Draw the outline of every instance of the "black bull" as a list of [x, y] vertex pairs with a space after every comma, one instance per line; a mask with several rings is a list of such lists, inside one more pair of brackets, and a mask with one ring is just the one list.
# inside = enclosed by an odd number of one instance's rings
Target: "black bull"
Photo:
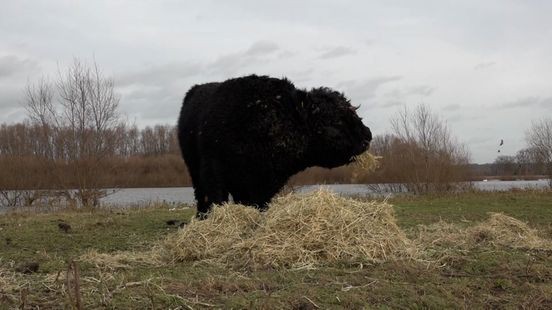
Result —
[[353, 157], [367, 150], [372, 138], [369, 128], [364, 125], [349, 101], [343, 94], [324, 87], [307, 90], [295, 88], [289, 80], [252, 75], [216, 83], [210, 83], [194, 86], [186, 93], [178, 121], [178, 137], [183, 156], [192, 179], [199, 217], [203, 217], [210, 209], [211, 205], [226, 202], [230, 193], [235, 202], [265, 209], [271, 199], [283, 186], [291, 176], [311, 166], [334, 168], [351, 162]]

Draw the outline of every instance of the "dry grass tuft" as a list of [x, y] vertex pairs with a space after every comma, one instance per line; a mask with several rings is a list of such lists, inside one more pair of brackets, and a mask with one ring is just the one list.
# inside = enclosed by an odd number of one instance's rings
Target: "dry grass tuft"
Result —
[[212, 260], [226, 265], [257, 268], [272, 267], [301, 268], [338, 262], [351, 263], [373, 263], [410, 257], [413, 249], [405, 235], [397, 225], [391, 205], [383, 202], [364, 202], [339, 196], [328, 191], [322, 190], [305, 195], [287, 195], [274, 200], [266, 213], [260, 213], [254, 209], [238, 205], [229, 204], [216, 208], [207, 220], [193, 222], [185, 228], [167, 239], [165, 246], [170, 257], [176, 261]]
[[5, 298], [11, 301], [16, 301], [19, 297], [18, 293], [22, 288], [26, 286], [26, 281], [23, 280], [23, 276], [15, 272], [4, 269], [0, 267], [0, 301]]

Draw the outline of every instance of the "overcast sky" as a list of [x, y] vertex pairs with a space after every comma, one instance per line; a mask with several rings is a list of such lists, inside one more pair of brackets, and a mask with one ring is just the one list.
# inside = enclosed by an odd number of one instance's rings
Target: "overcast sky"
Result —
[[66, 67], [75, 57], [88, 61], [94, 58], [106, 75], [113, 76], [120, 94], [122, 110], [130, 120], [141, 126], [157, 124], [175, 124], [183, 95], [192, 84], [220, 80], [252, 73], [290, 78], [298, 87], [328, 86], [344, 92], [356, 104], [361, 104], [360, 115], [376, 135], [389, 131], [389, 119], [403, 106], [412, 107], [424, 102], [445, 119], [455, 135], [470, 148], [473, 162], [492, 162], [498, 154], [500, 139], [505, 140], [500, 154], [512, 155], [525, 146], [524, 135], [532, 120], [552, 115], [552, 1], [539, 0], [387, 1], [320, 0], [304, 1], [279, 0], [187, 1], [73, 1], [1, 0], [0, 15], [0, 122], [13, 123], [25, 119], [25, 113], [21, 106], [23, 89], [27, 81], [35, 81], [44, 75], [55, 76], [58, 67]]

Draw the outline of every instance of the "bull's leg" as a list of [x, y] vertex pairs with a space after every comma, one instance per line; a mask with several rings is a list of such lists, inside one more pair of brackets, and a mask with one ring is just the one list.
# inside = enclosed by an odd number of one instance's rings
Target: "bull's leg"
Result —
[[208, 207], [206, 199], [205, 192], [200, 176], [200, 164], [196, 157], [189, 153], [185, 153], [185, 160], [188, 167], [189, 171], [191, 177], [194, 190], [194, 196], [197, 202], [197, 214], [203, 214], [208, 211]]
[[213, 160], [207, 159], [202, 161], [200, 168], [200, 177], [201, 185], [204, 195], [204, 200], [202, 203], [202, 209], [199, 208], [199, 201], [198, 204], [198, 212], [196, 216], [199, 218], [204, 218], [211, 208], [213, 204], [221, 204], [228, 201], [228, 191], [224, 183], [224, 178], [222, 166], [218, 160]]
[[206, 196], [201, 185], [196, 185], [198, 186], [194, 186], [194, 195], [197, 201], [197, 215], [199, 218], [199, 214], [203, 214], [208, 212], [208, 208]]

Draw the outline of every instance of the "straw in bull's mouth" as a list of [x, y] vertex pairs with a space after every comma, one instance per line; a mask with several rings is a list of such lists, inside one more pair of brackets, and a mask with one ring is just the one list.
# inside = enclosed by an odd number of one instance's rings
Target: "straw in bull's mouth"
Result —
[[380, 156], [375, 156], [367, 151], [363, 153], [358, 155], [353, 158], [353, 162], [352, 164], [360, 168], [371, 172], [376, 170], [380, 165], [380, 160], [383, 158]]

